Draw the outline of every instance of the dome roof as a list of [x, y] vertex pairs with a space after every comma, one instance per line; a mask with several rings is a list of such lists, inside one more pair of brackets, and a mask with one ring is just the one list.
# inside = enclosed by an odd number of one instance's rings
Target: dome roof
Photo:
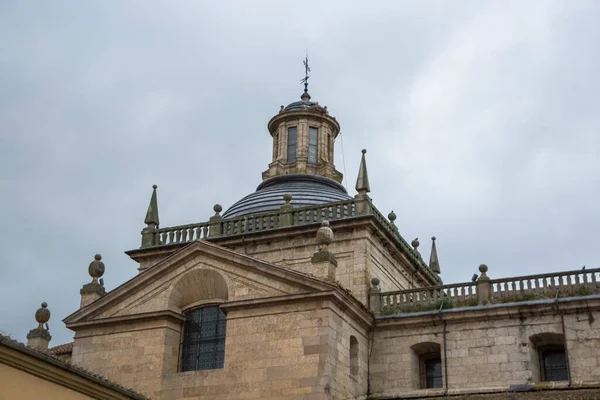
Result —
[[291, 111], [303, 111], [307, 110], [320, 112], [324, 114], [328, 114], [327, 108], [322, 106], [317, 102], [310, 100], [311, 96], [306, 92], [301, 96], [301, 101], [296, 101], [291, 103], [283, 109], [284, 112]]
[[289, 193], [292, 197], [291, 204], [295, 207], [300, 207], [348, 200], [352, 199], [343, 186], [335, 181], [322, 176], [305, 174], [287, 174], [273, 177], [261, 183], [254, 192], [246, 196], [234, 204], [223, 214], [224, 219], [279, 210], [285, 203], [282, 195]]

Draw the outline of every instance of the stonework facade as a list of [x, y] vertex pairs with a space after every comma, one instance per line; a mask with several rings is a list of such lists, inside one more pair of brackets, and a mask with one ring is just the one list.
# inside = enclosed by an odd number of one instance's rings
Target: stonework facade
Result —
[[[435, 244], [428, 264], [424, 261], [415, 240], [410, 246], [396, 229], [394, 212], [387, 219], [372, 204], [364, 151], [354, 198], [348, 195], [333, 164], [333, 145], [339, 131], [339, 122], [305, 92], [301, 100], [283, 108], [268, 124], [273, 140], [273, 159], [257, 192], [244, 198], [221, 216], [222, 206], [214, 205], [215, 214], [206, 222], [166, 228], [159, 226], [157, 194], [155, 186], [142, 233], [141, 247], [126, 253], [139, 264], [139, 275], [106, 294], [100, 278], [105, 268], [90, 267], [91, 283], [84, 285], [81, 307], [63, 321], [75, 333], [69, 361], [156, 399], [388, 399], [460, 396], [456, 398], [594, 398], [600, 387], [600, 328], [600, 270], [576, 271], [507, 279], [490, 279], [483, 264], [477, 281], [443, 286]], [[297, 128], [294, 147], [287, 142], [288, 128]], [[317, 150], [318, 162], [308, 163], [307, 153]], [[311, 144], [309, 128], [320, 135]], [[297, 155], [293, 163], [287, 161], [288, 151]]]

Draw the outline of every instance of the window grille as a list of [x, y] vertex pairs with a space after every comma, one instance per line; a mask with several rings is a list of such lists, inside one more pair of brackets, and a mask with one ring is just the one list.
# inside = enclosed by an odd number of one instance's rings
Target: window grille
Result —
[[203, 370], [223, 368], [224, 363], [226, 325], [226, 314], [217, 306], [208, 306], [185, 312], [184, 333], [182, 346], [181, 371]]
[[542, 350], [542, 358], [543, 380], [546, 381], [568, 381], [568, 376], [565, 353], [563, 348], [556, 348], [554, 349]]
[[317, 163], [318, 143], [318, 129], [316, 128], [310, 127], [309, 130], [309, 136], [308, 159], [308, 163], [311, 164], [315, 164]]
[[296, 160], [297, 138], [297, 128], [295, 127], [289, 127], [288, 129], [288, 133], [287, 156], [287, 163], [290, 164], [295, 162]]

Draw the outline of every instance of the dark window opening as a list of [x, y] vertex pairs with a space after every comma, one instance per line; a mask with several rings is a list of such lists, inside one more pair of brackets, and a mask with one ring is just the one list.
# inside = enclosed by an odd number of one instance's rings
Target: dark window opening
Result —
[[184, 314], [185, 318], [181, 356], [181, 371], [205, 370], [223, 368], [224, 363], [226, 325], [226, 314], [217, 306], [208, 306], [189, 311]]
[[356, 378], [358, 375], [359, 370], [358, 351], [358, 342], [355, 336], [350, 336], [350, 374], [351, 376]]
[[288, 164], [296, 162], [297, 139], [297, 128], [295, 127], [289, 127], [288, 129], [288, 133], [287, 156], [287, 162]]
[[441, 358], [435, 356], [435, 358], [424, 359], [425, 381], [425, 388], [442, 388], [443, 383], [442, 376], [442, 367]]
[[542, 377], [541, 375], [542, 381], [567, 381], [568, 379], [567, 362], [565, 352], [563, 346], [547, 346], [549, 347], [539, 349], [540, 357], [540, 362]]
[[308, 164], [317, 164], [318, 144], [318, 128], [309, 127], [309, 136], [308, 159]]

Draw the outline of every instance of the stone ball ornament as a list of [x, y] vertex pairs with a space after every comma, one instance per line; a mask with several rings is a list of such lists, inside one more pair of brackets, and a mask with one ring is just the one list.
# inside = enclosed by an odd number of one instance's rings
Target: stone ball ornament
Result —
[[416, 238], [412, 240], [411, 245], [416, 251], [420, 244], [420, 243], [418, 239], [419, 238]]
[[393, 210], [388, 214], [388, 218], [393, 224], [394, 222], [395, 221], [397, 217]]
[[213, 208], [213, 209], [217, 215], [218, 214], [223, 210], [223, 207], [219, 204], [215, 204]]
[[484, 264], [481, 264], [479, 267], [479, 271], [482, 273], [486, 273], [488, 270], [488, 266]]
[[333, 231], [329, 226], [329, 220], [325, 220], [321, 222], [321, 227], [318, 229], [316, 239], [317, 239], [317, 243], [322, 249], [326, 249], [329, 244], [333, 241], [334, 237]]
[[102, 260], [102, 256], [100, 254], [96, 254], [93, 261], [89, 264], [88, 271], [89, 275], [93, 278], [93, 282], [97, 282], [98, 278], [102, 277], [105, 271], [105, 266], [103, 262], [100, 260]]
[[44, 323], [46, 323], [49, 321], [51, 314], [49, 310], [47, 308], [47, 304], [48, 303], [45, 302], [41, 303], [41, 308], [40, 308], [36, 311], [35, 316], [36, 321], [40, 324], [40, 328]]
[[379, 278], [373, 277], [371, 281], [372, 285], [375, 287], [379, 285], [380, 283], [380, 282]]

